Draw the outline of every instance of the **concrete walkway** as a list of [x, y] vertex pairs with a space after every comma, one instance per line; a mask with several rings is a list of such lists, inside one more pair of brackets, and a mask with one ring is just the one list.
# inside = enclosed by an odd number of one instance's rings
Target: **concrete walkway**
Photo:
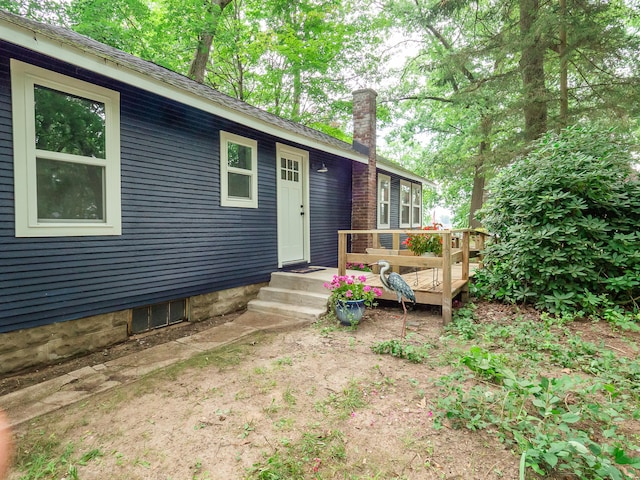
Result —
[[311, 323], [310, 319], [301, 319], [257, 312], [246, 312], [233, 321], [212, 328], [187, 337], [182, 338], [98, 365], [85, 367], [61, 376], [0, 397], [0, 407], [5, 410], [14, 428], [36, 417], [59, 409], [85, 399], [94, 394], [134, 382], [142, 376], [151, 372], [188, 359], [201, 353], [232, 343], [257, 332], [269, 332], [301, 327]]

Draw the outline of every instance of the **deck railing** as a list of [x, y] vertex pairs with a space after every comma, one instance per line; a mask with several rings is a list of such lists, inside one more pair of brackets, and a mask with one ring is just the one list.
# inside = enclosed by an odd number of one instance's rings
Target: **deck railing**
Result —
[[[436, 294], [432, 292], [416, 291], [416, 297], [419, 303], [441, 305], [444, 324], [450, 323], [452, 316], [452, 302], [454, 297], [460, 293], [464, 302], [468, 298], [468, 283], [470, 275], [470, 259], [472, 254], [481, 252], [484, 248], [485, 232], [469, 229], [447, 230], [342, 230], [338, 231], [338, 271], [340, 275], [345, 275], [348, 264], [361, 264], [370, 265], [382, 259], [388, 261], [394, 271], [401, 272], [401, 267], [411, 267], [416, 270], [437, 268], [442, 270], [442, 290]], [[409, 235], [442, 235], [442, 255], [438, 257], [416, 256], [402, 245], [402, 239]], [[361, 235], [372, 236], [371, 246], [365, 252], [348, 252], [349, 238]], [[461, 264], [461, 278], [454, 279], [452, 275], [452, 265]], [[382, 247], [383, 243], [391, 247]]]

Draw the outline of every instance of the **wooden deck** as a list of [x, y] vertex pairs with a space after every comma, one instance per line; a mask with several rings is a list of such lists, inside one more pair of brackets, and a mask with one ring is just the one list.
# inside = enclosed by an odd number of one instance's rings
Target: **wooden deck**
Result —
[[[433, 305], [442, 305], [442, 297], [444, 289], [443, 276], [442, 269], [432, 269], [416, 270], [413, 272], [401, 274], [404, 279], [414, 291], [417, 303]], [[452, 265], [451, 297], [454, 298], [461, 293], [465, 297], [468, 292], [468, 281], [462, 278], [462, 265]], [[383, 288], [378, 274], [374, 273], [368, 273], [366, 283], [373, 286]], [[397, 295], [392, 292], [383, 291], [382, 299], [393, 300], [397, 300]], [[470, 277], [477, 268], [479, 264], [470, 264]], [[466, 298], [462, 299], [466, 302]]]
[[[450, 323], [452, 316], [452, 300], [460, 294], [462, 301], [466, 301], [468, 297], [469, 280], [474, 272], [481, 264], [472, 264], [469, 260], [484, 248], [484, 233], [469, 229], [455, 230], [426, 231], [422, 230], [343, 230], [338, 232], [338, 271], [341, 276], [345, 274], [347, 264], [373, 264], [380, 260], [389, 262], [393, 270], [401, 274], [414, 291], [418, 303], [442, 306], [443, 324]], [[417, 256], [401, 247], [401, 237], [411, 234], [438, 235], [442, 236], [442, 255], [438, 257]], [[370, 236], [366, 252], [349, 252], [348, 247], [356, 237], [361, 242], [363, 236]], [[367, 283], [382, 287], [378, 274], [369, 274]], [[381, 237], [390, 237], [391, 249], [381, 247]], [[398, 298], [393, 292], [385, 292], [382, 298], [393, 300]]]

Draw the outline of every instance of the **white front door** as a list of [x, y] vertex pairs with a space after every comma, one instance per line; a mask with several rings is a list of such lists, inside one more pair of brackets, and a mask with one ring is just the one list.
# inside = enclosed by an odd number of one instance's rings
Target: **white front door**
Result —
[[277, 143], [277, 165], [278, 203], [278, 242], [279, 266], [309, 261], [309, 240], [308, 236], [309, 228], [308, 195], [308, 152]]

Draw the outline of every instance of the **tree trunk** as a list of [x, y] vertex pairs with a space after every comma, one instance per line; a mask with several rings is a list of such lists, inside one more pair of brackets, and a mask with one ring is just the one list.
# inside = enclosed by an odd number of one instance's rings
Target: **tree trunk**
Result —
[[493, 123], [491, 117], [484, 115], [481, 121], [482, 141], [480, 142], [478, 154], [474, 168], [474, 175], [469, 217], [469, 228], [479, 228], [482, 226], [480, 222], [476, 217], [476, 212], [482, 207], [484, 199], [485, 176], [484, 169], [484, 161], [486, 156], [490, 150], [490, 137]]
[[560, 117], [559, 121], [562, 128], [567, 126], [568, 122], [568, 74], [567, 49], [566, 8], [566, 0], [560, 0], [560, 14], [561, 20], [559, 37], [560, 37], [558, 54], [560, 59]]
[[547, 130], [547, 100], [544, 69], [544, 58], [545, 46], [542, 41], [542, 35], [536, 31], [536, 21], [538, 16], [539, 6], [539, 0], [520, 0], [520, 32], [522, 44], [522, 54], [519, 64], [523, 83], [524, 97], [525, 137], [527, 141], [534, 140]]
[[198, 42], [195, 53], [188, 72], [187, 76], [199, 83], [203, 83], [207, 65], [219, 17], [224, 9], [232, 0], [210, 0], [209, 11], [212, 15], [213, 21], [211, 25], [199, 35]]

